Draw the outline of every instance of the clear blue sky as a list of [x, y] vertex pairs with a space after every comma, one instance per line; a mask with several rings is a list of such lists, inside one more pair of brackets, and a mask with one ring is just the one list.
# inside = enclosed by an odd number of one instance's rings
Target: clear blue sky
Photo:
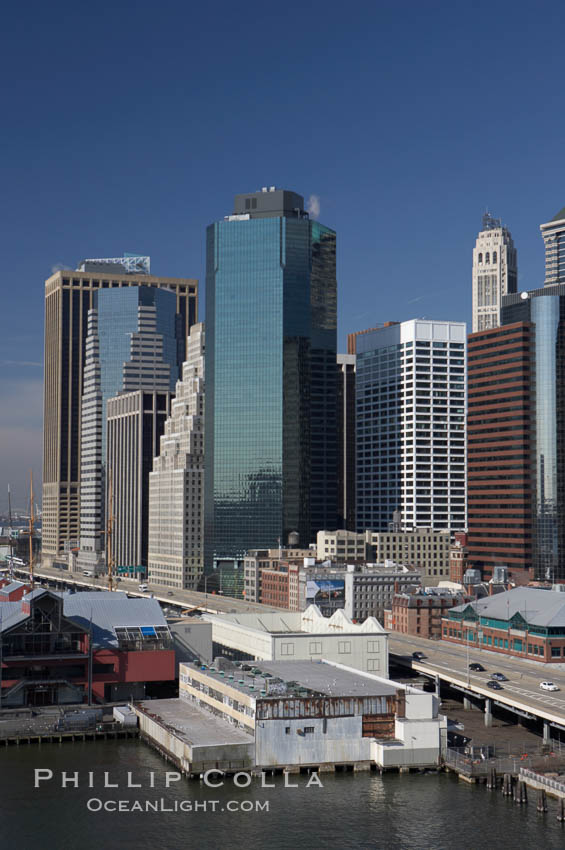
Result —
[[204, 277], [204, 226], [231, 211], [233, 195], [271, 184], [320, 197], [320, 220], [338, 230], [339, 340], [343, 350], [346, 333], [387, 320], [422, 316], [469, 321], [471, 250], [486, 206], [510, 227], [518, 249], [519, 288], [532, 288], [543, 283], [543, 248], [538, 226], [565, 205], [564, 166], [563, 41], [565, 10], [562, 2], [427, 0], [311, 3], [219, 2], [208, 4], [174, 0], [83, 3], [33, 0], [23, 5], [10, 4], [3, 10], [0, 61], [3, 82], [1, 150], [2, 174], [0, 361], [2, 388], [0, 422], [0, 509], [5, 507], [8, 480], [18, 504], [25, 505], [28, 469], [31, 464], [39, 482], [41, 465], [41, 395], [44, 280], [58, 264], [72, 267], [84, 256], [114, 256], [126, 251], [150, 254], [156, 274]]

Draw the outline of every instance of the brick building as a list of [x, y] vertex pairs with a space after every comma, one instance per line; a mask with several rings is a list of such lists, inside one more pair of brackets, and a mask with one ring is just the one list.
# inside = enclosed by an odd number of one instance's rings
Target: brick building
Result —
[[463, 585], [463, 577], [467, 568], [468, 564], [467, 534], [464, 532], [459, 532], [454, 535], [455, 539], [449, 550], [449, 575], [450, 581]]
[[393, 631], [425, 638], [441, 638], [442, 630], [442, 619], [448, 609], [463, 602], [467, 598], [462, 594], [440, 593], [435, 592], [421, 593], [416, 592], [412, 594], [408, 593], [395, 594], [390, 608], [385, 610], [384, 623], [385, 628]]
[[300, 611], [299, 598], [299, 580], [300, 566], [296, 564], [280, 562], [269, 568], [265, 567], [261, 568], [261, 593], [259, 601], [263, 604], [295, 611]]
[[532, 562], [532, 428], [531, 413], [533, 401], [531, 367], [533, 348], [533, 326], [527, 322], [516, 322], [504, 326], [468, 335], [468, 567], [480, 570], [483, 579], [492, 579], [495, 566], [507, 566], [509, 579], [517, 585], [529, 582]]
[[511, 590], [454, 607], [447, 612], [442, 621], [442, 638], [451, 642], [496, 652], [542, 662], [565, 663], [565, 593], [530, 587], [518, 587]]

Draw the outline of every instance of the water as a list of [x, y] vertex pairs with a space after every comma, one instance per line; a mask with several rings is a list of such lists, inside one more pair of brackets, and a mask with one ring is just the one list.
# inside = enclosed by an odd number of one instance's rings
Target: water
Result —
[[[19, 747], [0, 750], [0, 850], [170, 850], [232, 848], [236, 850], [279, 850], [307, 845], [338, 850], [429, 850], [485, 850], [523, 847], [552, 849], [565, 847], [565, 828], [555, 820], [556, 802], [548, 799], [549, 811], [544, 817], [536, 812], [535, 797], [530, 791], [530, 805], [519, 807], [497, 792], [459, 782], [451, 775], [321, 774], [324, 787], [306, 787], [308, 776], [290, 777], [300, 788], [285, 788], [283, 777], [267, 778], [276, 788], [261, 788], [260, 780], [253, 779], [250, 787], [237, 789], [227, 777], [224, 788], [206, 788], [202, 783], [184, 779], [165, 789], [165, 771], [174, 769], [141, 741], [127, 741]], [[209, 809], [189, 812], [92, 812], [87, 810], [87, 800], [142, 802], [161, 799], [170, 808], [184, 800], [207, 805]], [[84, 787], [61, 789], [61, 772], [78, 772]], [[55, 779], [34, 789], [34, 768], [52, 769]], [[120, 788], [87, 787], [89, 770], [100, 785], [107, 770], [110, 782], [119, 782]], [[131, 771], [133, 780], [149, 785], [152, 770], [155, 774], [155, 788], [127, 789], [127, 771]], [[241, 811], [241, 803], [248, 807], [269, 802], [269, 811]], [[228, 812], [227, 807], [239, 807], [238, 811]]]

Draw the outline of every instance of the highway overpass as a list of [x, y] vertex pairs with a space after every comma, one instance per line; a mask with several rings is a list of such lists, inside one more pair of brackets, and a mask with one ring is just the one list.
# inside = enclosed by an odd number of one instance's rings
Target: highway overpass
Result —
[[[469, 648], [440, 640], [430, 640], [391, 632], [389, 639], [390, 663], [409, 668], [434, 680], [438, 683], [443, 682], [462, 693], [468, 707], [470, 703], [485, 710], [485, 724], [489, 724], [492, 714], [493, 704], [511, 711], [519, 718], [544, 720], [544, 737], [549, 738], [551, 725], [565, 732], [565, 664], [543, 664], [471, 647]], [[494, 672], [500, 672], [508, 678], [508, 682], [501, 682], [502, 690], [492, 690], [486, 686]], [[540, 687], [541, 681], [553, 681], [561, 690], [553, 692], [544, 691]], [[485, 668], [485, 672], [472, 672], [467, 665], [478, 662]], [[417, 660], [412, 658], [412, 652], [424, 652], [425, 659]]]
[[[193, 591], [173, 589], [150, 582], [148, 591], [144, 593], [139, 590], [140, 580], [119, 576], [120, 581], [114, 584], [114, 590], [126, 592], [130, 596], [145, 598], [152, 596], [164, 605], [177, 609], [197, 609], [211, 613], [228, 613], [261, 612], [277, 610], [271, 606], [248, 602], [219, 594], [203, 593]], [[86, 577], [80, 572], [73, 573], [58, 568], [35, 567], [34, 572], [34, 580], [42, 585], [58, 588], [107, 591], [108, 587], [107, 577]], [[29, 568], [15, 568], [14, 572], [19, 580], [29, 579]]]

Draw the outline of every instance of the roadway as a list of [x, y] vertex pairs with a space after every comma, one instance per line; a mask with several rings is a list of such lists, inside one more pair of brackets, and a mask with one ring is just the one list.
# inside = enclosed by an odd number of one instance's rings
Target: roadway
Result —
[[[114, 586], [114, 590], [126, 592], [130, 596], [145, 598], [154, 598], [164, 605], [181, 609], [197, 609], [211, 613], [253, 613], [277, 610], [276, 608], [216, 594], [174, 589], [153, 583], [148, 583], [148, 592], [139, 591], [140, 579], [131, 579], [121, 575]], [[108, 590], [108, 577], [86, 577], [80, 572], [72, 573], [65, 570], [40, 566], [34, 568], [34, 577], [36, 582], [67, 586], [85, 590]], [[14, 572], [20, 580], [29, 577], [29, 568], [15, 568]]]
[[[536, 716], [557, 725], [565, 723], [565, 665], [542, 664], [470, 647], [461, 646], [440, 640], [431, 640], [392, 632], [389, 636], [389, 648], [391, 660], [411, 667], [415, 671], [434, 677], [439, 676], [441, 680], [465, 692], [470, 697], [487, 698], [502, 706]], [[485, 686], [495, 672], [503, 673], [509, 681], [501, 683], [503, 690], [493, 690]], [[540, 690], [541, 681], [551, 681], [559, 687], [559, 691], [551, 692]], [[468, 669], [468, 663], [481, 663], [486, 672], [473, 672]], [[423, 652], [426, 657], [419, 661], [412, 659], [412, 653], [416, 651]]]

